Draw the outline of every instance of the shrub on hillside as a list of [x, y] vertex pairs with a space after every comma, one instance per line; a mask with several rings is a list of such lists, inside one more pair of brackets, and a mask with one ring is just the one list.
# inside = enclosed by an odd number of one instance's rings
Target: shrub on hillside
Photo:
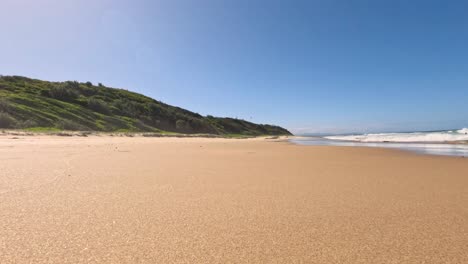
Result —
[[48, 92], [48, 95], [53, 98], [56, 99], [64, 101], [72, 101], [78, 98], [79, 94], [77, 90], [76, 89], [69, 86], [68, 86], [66, 82], [65, 84], [57, 86], [53, 86]]
[[191, 130], [190, 122], [189, 124], [187, 121], [183, 120], [177, 120], [176, 123], [176, 129], [182, 132], [186, 132]]
[[0, 102], [0, 112], [9, 112], [11, 109], [10, 103], [7, 101], [3, 99], [1, 99]]
[[134, 126], [140, 131], [152, 131], [153, 129], [152, 127], [147, 125], [146, 123], [141, 120], [137, 120], [134, 122]]
[[66, 87], [77, 90], [80, 88], [80, 83], [76, 81], [67, 81], [64, 83]]
[[61, 120], [57, 122], [57, 127], [60, 129], [65, 130], [78, 131], [83, 130], [81, 131], [88, 130], [90, 129], [72, 121], [68, 120]]
[[107, 131], [114, 131], [120, 129], [129, 129], [131, 128], [128, 123], [124, 120], [116, 117], [109, 116], [105, 116], [104, 118], [103, 116], [104, 126], [104, 130]]
[[90, 97], [92, 98], [89, 98], [87, 103], [88, 107], [89, 108], [94, 111], [105, 114], [109, 114], [110, 112], [110, 111], [109, 107], [105, 101], [96, 98]]
[[148, 106], [150, 114], [150, 115], [155, 116], [160, 116], [164, 114], [164, 108], [159, 105], [155, 103], [149, 103]]
[[80, 88], [80, 94], [81, 94], [86, 97], [89, 97], [97, 94], [97, 90], [94, 87], [82, 86]]
[[16, 126], [17, 128], [21, 128], [22, 129], [36, 127], [40, 125], [35, 121], [33, 120], [27, 120], [23, 122], [18, 122]]
[[16, 120], [10, 115], [9, 114], [4, 112], [0, 112], [0, 128], [14, 128], [16, 124]]
[[113, 105], [114, 109], [118, 109], [115, 114], [131, 117], [137, 118], [144, 114], [145, 113], [145, 109], [144, 105], [137, 102], [131, 101], [124, 99], [119, 99], [114, 101], [112, 107]]

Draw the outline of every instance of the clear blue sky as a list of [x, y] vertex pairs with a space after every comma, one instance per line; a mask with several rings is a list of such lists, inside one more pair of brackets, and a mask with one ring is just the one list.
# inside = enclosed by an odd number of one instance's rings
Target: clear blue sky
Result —
[[145, 1], [91, 0], [2, 0], [0, 4], [0, 74], [25, 76], [48, 80], [71, 80], [101, 82], [108, 86], [126, 88], [199, 113], [242, 118], [256, 122], [279, 124], [295, 132], [332, 132], [418, 130], [468, 127], [468, 1], [346, 0], [287, 1], [265, 0], [164, 0]]

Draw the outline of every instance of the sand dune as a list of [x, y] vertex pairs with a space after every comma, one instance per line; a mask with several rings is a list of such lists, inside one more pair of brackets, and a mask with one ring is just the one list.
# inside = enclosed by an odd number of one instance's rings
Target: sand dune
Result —
[[424, 156], [394, 150], [363, 148], [298, 146], [273, 140], [257, 139], [150, 138], [98, 137], [21, 137], [1, 136], [0, 141], [0, 263], [468, 263], [468, 159], [448, 157]]

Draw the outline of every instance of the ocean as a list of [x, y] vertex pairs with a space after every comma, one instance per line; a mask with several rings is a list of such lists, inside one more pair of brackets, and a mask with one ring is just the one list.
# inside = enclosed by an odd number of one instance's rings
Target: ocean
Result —
[[375, 147], [395, 148], [425, 154], [468, 157], [468, 128], [441, 131], [419, 132], [389, 133], [356, 134], [350, 135], [312, 136], [302, 136], [291, 139], [291, 142], [302, 145], [319, 145], [342, 146], [352, 146]]

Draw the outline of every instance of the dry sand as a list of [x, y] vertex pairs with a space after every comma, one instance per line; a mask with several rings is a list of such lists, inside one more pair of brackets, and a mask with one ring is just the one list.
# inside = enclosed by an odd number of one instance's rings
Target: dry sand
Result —
[[0, 263], [468, 263], [468, 159], [448, 157], [424, 156], [394, 150], [348, 147], [309, 147], [262, 139], [235, 140], [223, 139], [76, 137], [21, 137], [1, 136], [0, 141]]

